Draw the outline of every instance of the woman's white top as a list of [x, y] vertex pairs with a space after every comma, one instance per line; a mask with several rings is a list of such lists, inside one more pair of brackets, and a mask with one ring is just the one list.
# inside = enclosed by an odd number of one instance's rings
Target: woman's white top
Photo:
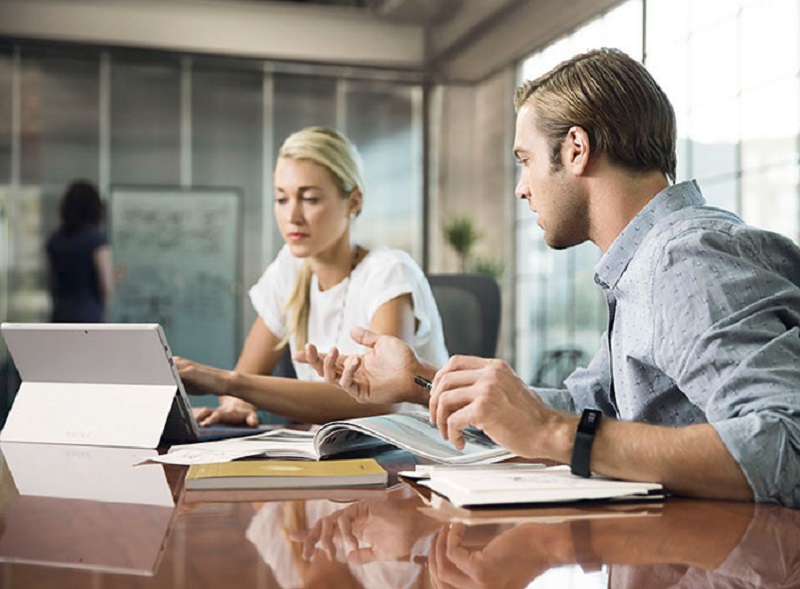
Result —
[[[312, 275], [310, 290], [310, 307], [307, 341], [316, 345], [319, 350], [325, 352], [335, 345], [342, 354], [364, 353], [365, 349], [350, 338], [350, 328], [357, 326], [368, 328], [376, 311], [387, 302], [402, 295], [410, 294], [418, 327], [411, 344], [418, 356], [437, 367], [442, 366], [449, 357], [445, 345], [441, 319], [429, 284], [423, 272], [410, 255], [400, 249], [380, 248], [369, 252], [347, 278], [325, 291], [320, 291], [316, 275]], [[279, 338], [283, 338], [287, 328], [283, 308], [294, 288], [302, 261], [292, 255], [285, 245], [249, 293], [253, 306], [269, 330]], [[321, 379], [309, 365], [293, 362], [298, 379], [310, 381]], [[295, 350], [294, 337], [289, 337], [291, 351]]]

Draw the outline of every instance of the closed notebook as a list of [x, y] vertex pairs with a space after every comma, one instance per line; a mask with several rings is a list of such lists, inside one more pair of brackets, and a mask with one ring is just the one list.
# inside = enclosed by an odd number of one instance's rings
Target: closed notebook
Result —
[[186, 490], [209, 489], [258, 489], [281, 488], [309, 488], [363, 486], [385, 486], [388, 479], [387, 472], [373, 459], [348, 459], [350, 460], [304, 461], [251, 460], [191, 465], [186, 476]]

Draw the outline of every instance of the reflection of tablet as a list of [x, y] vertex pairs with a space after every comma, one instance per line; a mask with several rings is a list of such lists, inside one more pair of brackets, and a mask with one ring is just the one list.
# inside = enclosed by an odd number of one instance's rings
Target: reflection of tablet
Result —
[[180, 492], [181, 479], [175, 480], [176, 488], [172, 489], [162, 465], [133, 465], [157, 455], [156, 450], [89, 446], [1, 442], [0, 449], [7, 471], [3, 471], [4, 499], [3, 532], [0, 536], [0, 562], [22, 563], [151, 576], [157, 571], [170, 532], [177, 516], [174, 499]]
[[153, 448], [162, 443], [192, 442], [198, 440], [199, 432], [162, 328], [157, 324], [66, 324], [2, 323], [0, 329], [22, 380], [0, 439], [10, 441], [142, 447]]

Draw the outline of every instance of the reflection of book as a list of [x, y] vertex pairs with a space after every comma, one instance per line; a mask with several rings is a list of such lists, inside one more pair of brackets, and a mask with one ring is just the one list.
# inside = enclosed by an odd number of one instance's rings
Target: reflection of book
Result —
[[435, 469], [430, 473], [430, 479], [418, 483], [445, 497], [455, 506], [462, 507], [538, 504], [557, 504], [587, 501], [648, 501], [664, 499], [664, 492], [661, 484], [615, 480], [599, 477], [585, 478], [573, 475], [568, 466], [556, 466], [540, 469], [521, 471], [515, 469], [484, 471], [477, 469], [461, 469], [457, 470]]
[[389, 474], [373, 459], [355, 459], [318, 462], [252, 460], [191, 465], [186, 476], [186, 490], [207, 489], [252, 489], [345, 487], [352, 486], [386, 486]]
[[160, 457], [160, 461], [187, 464], [221, 462], [247, 456], [263, 455], [272, 457], [301, 458], [316, 460], [345, 453], [349, 454], [370, 455], [380, 447], [389, 445], [403, 449], [415, 455], [437, 463], [476, 464], [496, 462], [514, 456], [509, 452], [498, 446], [480, 431], [468, 428], [464, 433], [466, 444], [464, 450], [458, 450], [448, 441], [442, 438], [437, 428], [429, 422], [428, 412], [417, 411], [359, 418], [330, 422], [320, 427], [315, 433], [292, 430], [276, 430], [250, 437], [187, 445], [173, 446], [167, 455]]
[[573, 520], [636, 517], [660, 517], [663, 502], [609, 503], [574, 506], [541, 507], [528, 507], [510, 506], [494, 508], [482, 508], [472, 509], [455, 506], [446, 499], [436, 494], [431, 494], [426, 500], [430, 507], [421, 507], [420, 511], [429, 516], [451, 523], [457, 522], [467, 525], [481, 525], [505, 523], [515, 524], [526, 523], [560, 523]]

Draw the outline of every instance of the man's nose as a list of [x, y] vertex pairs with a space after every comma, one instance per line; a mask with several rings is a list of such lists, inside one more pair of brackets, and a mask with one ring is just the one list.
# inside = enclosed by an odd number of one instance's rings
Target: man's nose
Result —
[[515, 188], [515, 194], [516, 198], [521, 199], [527, 199], [530, 195], [530, 190], [528, 184], [521, 173], [519, 179]]

